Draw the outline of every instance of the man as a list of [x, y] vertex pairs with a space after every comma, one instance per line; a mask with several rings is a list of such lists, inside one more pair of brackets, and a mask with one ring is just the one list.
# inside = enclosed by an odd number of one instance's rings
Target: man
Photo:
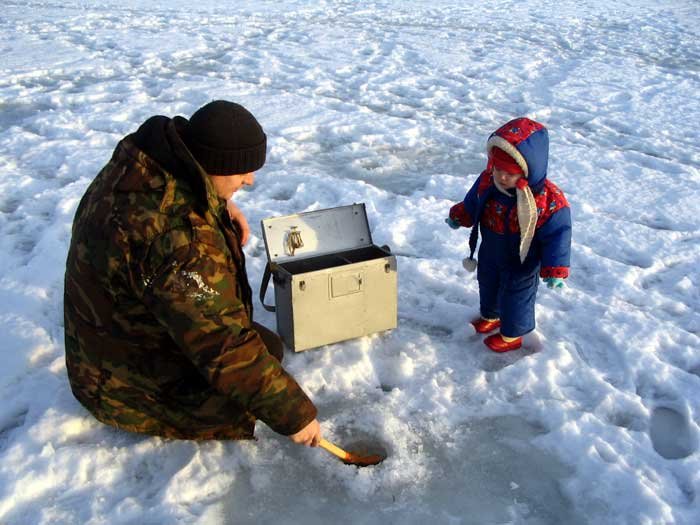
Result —
[[181, 439], [251, 439], [257, 418], [298, 444], [317, 446], [321, 436], [315, 406], [281, 365], [283, 349], [278, 336], [253, 321], [252, 294], [247, 278], [242, 243], [248, 238], [248, 223], [236, 206], [227, 202], [240, 187], [253, 184], [255, 171], [264, 165], [267, 139], [258, 121], [242, 105], [216, 100], [197, 110], [190, 119], [153, 116], [119, 143], [111, 159], [88, 188], [77, 209], [66, 267], [64, 305], [67, 372], [74, 395], [98, 420], [124, 430]]

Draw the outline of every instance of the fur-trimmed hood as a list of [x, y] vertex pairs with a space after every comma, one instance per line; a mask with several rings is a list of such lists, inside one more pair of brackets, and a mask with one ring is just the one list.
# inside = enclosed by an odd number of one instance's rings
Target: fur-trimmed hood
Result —
[[509, 154], [516, 161], [523, 171], [530, 187], [534, 189], [541, 187], [547, 176], [549, 141], [547, 129], [540, 123], [524, 117], [520, 117], [510, 121], [491, 134], [487, 142], [487, 154], [493, 147], [497, 147]]

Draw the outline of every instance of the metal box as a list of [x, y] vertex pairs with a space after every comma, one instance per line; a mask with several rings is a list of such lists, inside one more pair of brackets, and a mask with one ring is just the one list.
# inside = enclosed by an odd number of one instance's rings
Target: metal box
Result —
[[[277, 331], [287, 346], [296, 352], [397, 327], [397, 272], [396, 259], [387, 247], [373, 245], [364, 203], [338, 207], [261, 220], [268, 260], [260, 291], [260, 301], [267, 310], [276, 312]], [[264, 298], [271, 274], [274, 282], [275, 306], [265, 305]]]

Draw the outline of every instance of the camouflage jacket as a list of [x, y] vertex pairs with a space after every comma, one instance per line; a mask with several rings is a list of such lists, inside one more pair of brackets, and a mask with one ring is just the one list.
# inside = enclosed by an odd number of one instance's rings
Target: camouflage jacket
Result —
[[147, 120], [140, 129], [120, 142], [111, 159], [88, 188], [76, 212], [66, 270], [64, 302], [66, 359], [68, 375], [74, 396], [100, 421], [125, 430], [182, 439], [252, 438], [256, 417], [276, 431], [287, 436], [300, 430], [317, 416], [315, 407], [295, 381], [268, 352], [259, 335], [252, 328], [252, 294], [247, 279], [239, 232], [229, 219], [224, 202], [217, 197], [208, 177], [190, 154], [177, 131], [188, 121], [158, 116]]

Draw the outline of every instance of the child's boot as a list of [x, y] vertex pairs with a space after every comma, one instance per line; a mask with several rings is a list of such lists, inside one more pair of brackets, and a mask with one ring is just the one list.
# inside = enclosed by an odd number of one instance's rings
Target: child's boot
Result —
[[487, 319], [480, 317], [470, 322], [473, 326], [477, 333], [487, 333], [492, 331], [500, 327], [501, 323], [499, 319]]
[[500, 353], [506, 352], [519, 349], [522, 345], [522, 337], [510, 338], [499, 333], [488, 336], [484, 341], [484, 342], [492, 351]]

